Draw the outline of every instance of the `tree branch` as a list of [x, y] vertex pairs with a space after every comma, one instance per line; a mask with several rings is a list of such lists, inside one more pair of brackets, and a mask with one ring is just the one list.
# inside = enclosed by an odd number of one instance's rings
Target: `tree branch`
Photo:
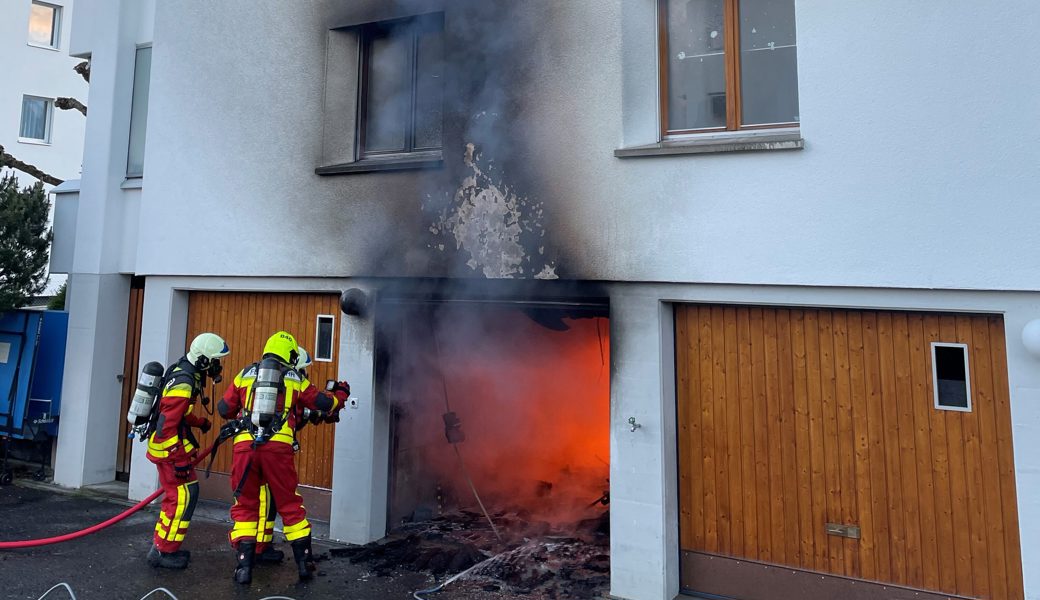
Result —
[[87, 115], [87, 107], [78, 100], [70, 97], [57, 97], [54, 104], [58, 109], [66, 110], [75, 109], [85, 116]]
[[90, 61], [84, 61], [78, 64], [72, 69], [77, 73], [83, 77], [83, 79], [89, 83], [90, 79]]
[[45, 183], [56, 186], [61, 184], [64, 181], [45, 172], [33, 165], [28, 164], [17, 159], [5, 151], [4, 147], [0, 144], [0, 168], [7, 167], [23, 172]]

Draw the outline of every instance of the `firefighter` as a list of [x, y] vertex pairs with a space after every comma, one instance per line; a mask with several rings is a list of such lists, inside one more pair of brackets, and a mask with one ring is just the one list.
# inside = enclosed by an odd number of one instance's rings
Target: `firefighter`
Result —
[[239, 560], [234, 573], [235, 582], [250, 584], [255, 558], [267, 549], [273, 535], [269, 502], [261, 487], [266, 485], [283, 523], [283, 533], [292, 548], [300, 580], [310, 579], [315, 568], [311, 548], [311, 527], [297, 489], [298, 479], [295, 467], [293, 445], [298, 406], [331, 414], [337, 414], [349, 397], [349, 387], [346, 382], [336, 382], [331, 395], [321, 392], [294, 369], [300, 353], [293, 335], [280, 330], [266, 341], [261, 360], [240, 370], [218, 404], [218, 411], [223, 418], [237, 420], [241, 430], [234, 438], [231, 482], [236, 500], [230, 511], [233, 525], [229, 538]]
[[194, 427], [205, 433], [211, 426], [210, 420], [193, 412], [196, 398], [202, 395], [208, 377], [219, 383], [222, 369], [221, 359], [229, 354], [229, 347], [220, 336], [207, 332], [199, 335], [191, 342], [188, 353], [168, 368], [163, 377], [164, 384], [154, 431], [148, 439], [147, 458], [157, 466], [159, 481], [164, 493], [151, 547], [147, 555], [147, 562], [154, 567], [182, 569], [189, 563], [190, 553], [180, 549], [198, 499], [198, 482], [193, 464], [198, 452], [198, 443], [190, 429]]
[[[277, 513], [277, 508], [268, 485], [264, 484], [260, 487], [257, 532], [257, 546], [255, 552], [255, 562], [262, 563], [278, 564], [284, 559], [284, 553], [273, 546], [274, 530], [274, 524]], [[304, 380], [308, 377], [306, 369], [313, 363], [310, 356], [302, 346], [298, 346], [298, 356], [295, 366], [297, 372]], [[307, 424], [306, 418], [321, 413], [317, 411], [305, 411], [300, 403], [294, 407], [296, 414], [295, 432]], [[294, 453], [299, 451], [299, 444], [294, 435], [293, 446]]]

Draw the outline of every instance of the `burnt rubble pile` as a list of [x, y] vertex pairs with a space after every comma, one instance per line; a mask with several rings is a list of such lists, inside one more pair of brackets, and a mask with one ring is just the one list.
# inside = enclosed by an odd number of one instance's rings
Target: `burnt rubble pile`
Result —
[[331, 550], [332, 556], [349, 559], [351, 563], [364, 565], [378, 576], [389, 576], [401, 570], [428, 572], [440, 580], [474, 567], [463, 579], [482, 584], [485, 590], [537, 595], [546, 598], [584, 598], [605, 597], [609, 586], [609, 512], [604, 511], [599, 517], [565, 525], [526, 520], [523, 515], [516, 513], [497, 515], [494, 519], [502, 540], [497, 538], [481, 514], [459, 511], [423, 522], [406, 524], [381, 541], [361, 546]]
[[507, 590], [522, 594], [537, 592], [547, 598], [582, 598], [605, 597], [609, 587], [609, 555], [606, 547], [596, 546], [574, 538], [551, 538], [529, 541], [474, 570], [469, 577], [473, 579], [483, 579], [493, 584], [485, 589], [500, 589], [496, 584], [501, 583]]

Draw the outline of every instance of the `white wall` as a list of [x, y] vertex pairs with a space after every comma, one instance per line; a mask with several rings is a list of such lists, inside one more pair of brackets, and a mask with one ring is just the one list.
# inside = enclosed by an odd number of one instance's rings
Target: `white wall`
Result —
[[63, 392], [64, 404], [57, 448], [55, 482], [72, 487], [113, 480], [115, 471], [115, 457], [120, 385], [115, 376], [123, 371], [130, 274], [134, 272], [134, 252], [139, 221], [137, 217], [140, 189], [125, 189], [131, 98], [137, 45], [150, 37], [150, 16], [154, 10], [154, 1], [116, 0], [91, 3], [90, 37], [76, 38], [92, 58], [91, 87], [85, 142], [89, 151], [84, 154], [75, 218], [74, 248], [70, 274], [70, 293], [67, 305], [70, 315]]
[[[614, 148], [656, 139], [656, 59], [653, 0], [552, 2], [543, 0], [523, 4], [533, 13], [553, 15], [528, 47], [546, 54], [547, 62], [532, 82], [525, 143], [539, 150], [530, 160], [539, 181], [520, 187], [547, 208], [546, 243], [560, 249], [567, 277], [624, 280], [1001, 289], [1035, 289], [1040, 278], [1035, 171], [1040, 119], [1032, 119], [1040, 80], [1005, 65], [1034, 58], [1031, 24], [1040, 19], [1040, 3], [1013, 0], [993, 6], [962, 0], [938, 5], [884, 0], [868, 3], [797, 2], [803, 151], [616, 159]], [[141, 215], [144, 222], [169, 224], [138, 247], [139, 273], [183, 273], [189, 267], [204, 274], [287, 275], [431, 274], [421, 258], [397, 267], [369, 258], [363, 250], [393, 238], [393, 256], [429, 255], [422, 236], [429, 224], [419, 208], [430, 193], [452, 192], [454, 182], [440, 185], [411, 172], [318, 177], [312, 171], [320, 162], [325, 29], [350, 20], [335, 14], [333, 2], [298, 5], [264, 0], [259, 2], [165, 3], [158, 5], [148, 152], [150, 167]], [[226, 260], [210, 261], [205, 243], [169, 253], [181, 227], [219, 245]], [[462, 17], [448, 3], [445, 27]], [[455, 139], [445, 153], [460, 153], [463, 140]], [[368, 2], [351, 4], [351, 14], [363, 14]]]

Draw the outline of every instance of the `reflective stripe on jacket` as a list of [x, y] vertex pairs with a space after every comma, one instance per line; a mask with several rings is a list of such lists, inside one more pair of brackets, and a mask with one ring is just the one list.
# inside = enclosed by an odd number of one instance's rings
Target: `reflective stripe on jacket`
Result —
[[155, 462], [188, 462], [192, 453], [197, 449], [197, 443], [189, 428], [200, 425], [205, 419], [193, 414], [194, 401], [201, 391], [201, 377], [189, 363], [182, 359], [171, 371], [159, 405], [160, 412], [154, 433], [149, 437], [147, 452], [149, 458]]

